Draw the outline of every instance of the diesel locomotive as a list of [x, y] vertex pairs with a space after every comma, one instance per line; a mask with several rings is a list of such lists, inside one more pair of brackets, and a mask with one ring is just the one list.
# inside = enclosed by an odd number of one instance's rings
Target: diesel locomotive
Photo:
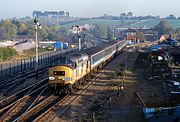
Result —
[[56, 93], [71, 93], [74, 85], [81, 79], [82, 79], [91, 72], [95, 71], [99, 68], [101, 68], [108, 62], [116, 55], [121, 51], [124, 46], [128, 44], [129, 43], [125, 40], [117, 40], [105, 43], [104, 43], [98, 46], [93, 47], [88, 49], [82, 49], [81, 51], [77, 51], [69, 52], [63, 55], [52, 63], [52, 67], [50, 68], [49, 69], [49, 83], [53, 92]]

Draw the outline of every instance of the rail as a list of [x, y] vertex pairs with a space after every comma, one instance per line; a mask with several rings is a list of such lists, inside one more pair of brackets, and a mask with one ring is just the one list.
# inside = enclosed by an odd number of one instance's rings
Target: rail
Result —
[[41, 84], [41, 83], [46, 81], [49, 79], [47, 78], [44, 79], [36, 83], [29, 86], [14, 94], [8, 97], [1, 100], [0, 101], [0, 107], [1, 107], [6, 104], [8, 104], [8, 102], [10, 102], [15, 99], [19, 97], [18, 96], [20, 97], [24, 95], [25, 93], [26, 95], [26, 91], [27, 93], [29, 89], [30, 90], [39, 84]]
[[42, 122], [46, 121], [51, 117], [49, 116], [53, 116], [53, 114], [56, 109], [61, 107], [61, 112], [57, 114], [59, 115], [62, 115], [70, 106], [78, 97], [86, 91], [86, 89], [88, 89], [96, 80], [101, 74], [100, 73], [94, 78], [93, 78], [91, 82], [87, 82], [89, 83], [82, 89], [75, 94], [65, 96], [65, 97], [53, 106], [47, 110], [47, 111], [42, 114], [37, 118], [33, 121], [35, 122], [39, 122], [42, 121]]
[[[11, 106], [12, 106], [8, 111], [4, 113], [2, 117], [1, 116], [0, 121], [9, 121], [11, 120], [13, 116], [22, 111], [23, 108], [26, 104], [27, 106], [28, 101], [31, 99], [33, 99], [32, 95], [35, 94], [36, 96], [36, 93], [42, 90], [43, 91], [39, 93], [42, 94], [42, 92], [44, 92], [47, 88], [48, 84], [46, 82], [46, 84], [32, 91], [32, 89], [30, 93], [29, 91], [28, 94], [26, 94], [22, 97], [10, 105]], [[31, 108], [35, 103], [37, 100], [36, 98], [30, 105], [27, 110]], [[38, 94], [38, 96], [37, 99], [39, 96]]]

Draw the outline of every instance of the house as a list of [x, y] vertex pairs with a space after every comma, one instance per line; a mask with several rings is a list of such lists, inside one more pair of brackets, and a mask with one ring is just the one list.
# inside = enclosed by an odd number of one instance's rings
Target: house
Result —
[[124, 32], [126, 36], [126, 38], [125, 36], [126, 40], [130, 40], [131, 42], [129, 43], [136, 43], [137, 37], [136, 38], [137, 32], [137, 31], [133, 29], [130, 28]]
[[157, 32], [154, 30], [150, 28], [151, 29], [138, 29], [139, 32], [143, 32], [146, 39], [148, 41], [152, 42], [153, 41], [158, 40], [158, 32]]
[[157, 40], [158, 35], [156, 34], [151, 33], [147, 34], [144, 34], [146, 39], [146, 40], [151, 42]]
[[128, 29], [125, 31], [124, 31], [122, 35], [124, 35], [124, 37], [126, 40], [130, 40], [132, 44], [133, 43], [137, 43], [145, 41], [143, 40], [139, 40], [138, 37], [138, 33], [141, 33], [142, 32], [144, 38], [148, 41], [153, 41], [158, 40], [158, 33], [152, 29], [147, 28], [143, 29], [143, 28], [138, 29], [134, 29], [130, 28]]

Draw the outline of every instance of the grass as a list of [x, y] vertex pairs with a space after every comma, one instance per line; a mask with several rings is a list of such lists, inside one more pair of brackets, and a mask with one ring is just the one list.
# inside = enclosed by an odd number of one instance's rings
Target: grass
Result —
[[[145, 21], [141, 21], [131, 25], [131, 27], [147, 27], [152, 28], [158, 24], [161, 20], [143, 20]], [[171, 27], [175, 28], [179, 28], [180, 26], [180, 20], [167, 20], [169, 23]]]
[[[87, 19], [85, 20], [81, 20], [74, 22], [66, 24], [60, 25], [63, 27], [68, 27], [68, 28], [73, 26], [76, 25], [83, 25], [87, 24], [95, 26], [93, 25], [98, 24], [103, 24], [109, 26], [113, 26], [122, 25], [120, 24], [124, 23], [126, 24], [130, 26], [127, 26], [133, 28], [137, 27], [135, 28], [140, 27], [145, 27], [152, 28], [158, 24], [161, 20], [160, 19], [156, 19], [142, 20], [112, 20], [96, 19]], [[180, 28], [180, 20], [168, 20], [169, 24], [174, 28]]]
[[134, 28], [141, 27], [145, 27], [152, 28], [160, 22], [160, 20], [143, 20], [141, 21], [140, 21], [134, 24], [130, 25], [130, 27]]
[[103, 24], [109, 26], [115, 26], [120, 25], [125, 22], [126, 23], [133, 22], [137, 22], [137, 20], [128, 20], [124, 21], [120, 20], [110, 20], [96, 19], [89, 19], [85, 20], [81, 20], [74, 22], [66, 24], [61, 25], [61, 26], [66, 27], [71, 27], [75, 25], [85, 25], [86, 24], [93, 25], [93, 26], [97, 24]]

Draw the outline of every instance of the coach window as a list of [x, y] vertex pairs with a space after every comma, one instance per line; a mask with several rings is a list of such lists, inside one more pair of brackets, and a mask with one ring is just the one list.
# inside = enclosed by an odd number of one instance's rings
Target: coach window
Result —
[[82, 62], [81, 73], [83, 73], [83, 64]]
[[76, 77], [80, 76], [79, 75], [79, 68], [77, 66], [76, 71]]
[[88, 68], [88, 60], [87, 62], [87, 70]]

